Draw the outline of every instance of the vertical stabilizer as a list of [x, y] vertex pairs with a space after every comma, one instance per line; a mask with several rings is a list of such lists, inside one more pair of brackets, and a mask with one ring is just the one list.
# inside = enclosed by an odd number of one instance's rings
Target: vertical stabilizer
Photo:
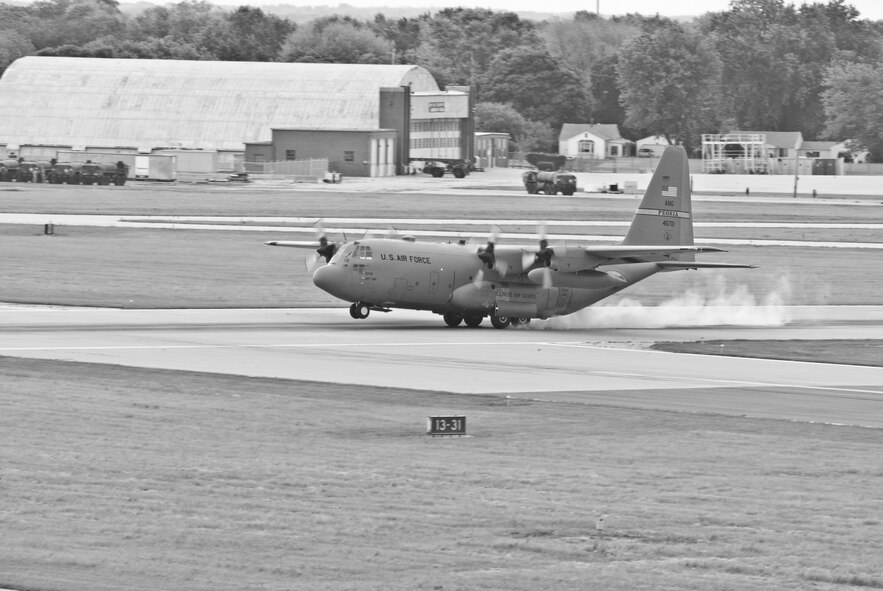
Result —
[[[694, 244], [693, 233], [691, 195], [688, 160], [685, 149], [679, 146], [670, 146], [665, 149], [622, 244], [627, 245], [666, 245], [677, 246]], [[679, 260], [693, 260], [693, 254], [678, 256]]]

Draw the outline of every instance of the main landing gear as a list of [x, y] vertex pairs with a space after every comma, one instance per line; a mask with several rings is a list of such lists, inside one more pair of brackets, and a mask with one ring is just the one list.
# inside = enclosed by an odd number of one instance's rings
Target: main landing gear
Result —
[[[446, 325], [453, 328], [459, 326], [462, 321], [469, 327], [478, 327], [481, 323], [484, 317], [480, 315], [470, 315], [464, 316], [453, 312], [449, 312], [442, 315]], [[490, 314], [491, 323], [494, 328], [503, 329], [512, 326], [525, 325], [530, 322], [530, 318], [502, 316], [495, 314]]]

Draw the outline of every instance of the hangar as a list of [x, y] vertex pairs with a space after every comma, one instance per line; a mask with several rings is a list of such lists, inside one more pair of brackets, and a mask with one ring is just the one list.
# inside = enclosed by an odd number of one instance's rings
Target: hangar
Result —
[[[372, 176], [404, 173], [412, 158], [427, 158], [446, 147], [456, 147], [462, 158], [473, 157], [472, 95], [468, 86], [441, 90], [427, 69], [413, 65], [326, 64], [117, 59], [30, 56], [14, 61], [0, 79], [0, 157], [46, 160], [62, 155], [87, 157], [110, 155], [133, 159], [138, 155], [162, 154], [177, 156], [178, 160], [195, 162], [194, 155], [209, 155], [215, 171], [232, 170], [245, 156], [246, 144], [265, 145], [274, 141], [274, 130], [337, 130], [322, 143], [331, 161], [347, 158], [355, 142], [364, 154], [364, 167], [360, 161], [361, 174]], [[271, 154], [281, 160], [298, 150], [282, 148]]]

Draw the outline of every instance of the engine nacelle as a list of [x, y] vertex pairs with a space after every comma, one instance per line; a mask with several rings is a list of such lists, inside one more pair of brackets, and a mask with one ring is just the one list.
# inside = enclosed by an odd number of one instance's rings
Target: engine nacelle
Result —
[[496, 295], [490, 282], [484, 281], [478, 284], [474, 283], [469, 283], [461, 286], [453, 291], [451, 299], [451, 304], [460, 309], [465, 310], [476, 310], [480, 309], [488, 311], [492, 310], [495, 304]]

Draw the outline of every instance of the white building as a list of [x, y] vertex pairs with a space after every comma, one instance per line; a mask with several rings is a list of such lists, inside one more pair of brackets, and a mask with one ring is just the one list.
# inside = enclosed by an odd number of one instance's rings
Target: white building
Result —
[[609, 157], [617, 157], [634, 155], [634, 142], [622, 138], [617, 125], [613, 124], [579, 124], [565, 123], [562, 127], [559, 137], [559, 154], [572, 158], [601, 159]]

